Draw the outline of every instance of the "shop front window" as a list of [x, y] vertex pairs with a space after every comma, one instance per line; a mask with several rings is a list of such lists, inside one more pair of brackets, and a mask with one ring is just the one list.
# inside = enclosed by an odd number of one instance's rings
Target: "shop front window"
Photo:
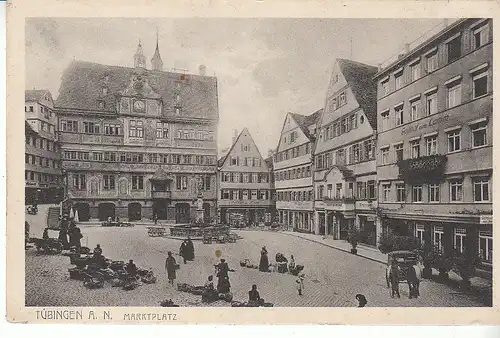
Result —
[[493, 254], [493, 243], [492, 232], [486, 231], [480, 231], [479, 234], [479, 256], [482, 261], [488, 263], [492, 264]]

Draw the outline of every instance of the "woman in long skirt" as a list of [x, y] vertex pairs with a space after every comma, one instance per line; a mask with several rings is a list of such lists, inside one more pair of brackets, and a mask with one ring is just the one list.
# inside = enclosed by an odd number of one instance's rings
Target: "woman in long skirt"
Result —
[[259, 271], [266, 272], [270, 271], [269, 270], [269, 263], [267, 250], [264, 246], [261, 251], [261, 255], [259, 267]]
[[176, 278], [176, 274], [177, 264], [175, 259], [172, 255], [171, 251], [168, 251], [168, 256], [166, 260], [165, 266], [168, 282], [173, 285]]

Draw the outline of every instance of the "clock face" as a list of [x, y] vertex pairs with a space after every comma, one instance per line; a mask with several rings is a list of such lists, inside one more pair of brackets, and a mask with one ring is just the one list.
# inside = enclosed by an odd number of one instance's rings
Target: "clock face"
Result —
[[136, 101], [135, 100], [134, 105], [135, 110], [142, 111], [144, 110], [145, 106], [145, 105], [144, 101]]

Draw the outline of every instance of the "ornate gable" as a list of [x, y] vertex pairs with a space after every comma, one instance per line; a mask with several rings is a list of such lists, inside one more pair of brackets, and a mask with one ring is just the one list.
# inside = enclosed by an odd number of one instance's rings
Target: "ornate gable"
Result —
[[120, 93], [121, 96], [146, 98], [153, 99], [158, 99], [162, 96], [155, 92], [149, 84], [147, 76], [144, 74], [137, 73], [133, 73], [129, 81], [127, 88]]

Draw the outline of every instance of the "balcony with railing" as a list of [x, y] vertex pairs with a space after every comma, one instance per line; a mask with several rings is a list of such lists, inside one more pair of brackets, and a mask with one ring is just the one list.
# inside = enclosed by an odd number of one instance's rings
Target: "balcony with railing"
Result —
[[444, 177], [447, 160], [447, 155], [431, 155], [421, 157], [403, 160], [399, 161], [397, 164], [399, 168], [399, 177], [407, 182], [414, 183], [420, 183], [434, 181], [441, 181]]
[[171, 199], [171, 191], [152, 191], [151, 193], [151, 197], [154, 199]]
[[328, 209], [332, 210], [347, 211], [351, 211], [355, 210], [355, 204], [356, 200], [355, 197], [332, 197], [324, 196], [322, 200], [323, 206]]

